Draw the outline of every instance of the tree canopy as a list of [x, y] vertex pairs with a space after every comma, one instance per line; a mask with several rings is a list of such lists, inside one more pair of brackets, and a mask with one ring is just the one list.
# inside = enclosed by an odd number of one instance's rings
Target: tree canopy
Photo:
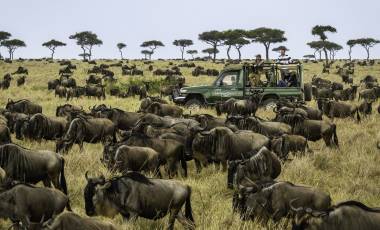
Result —
[[93, 46], [98, 45], [98, 46], [103, 44], [102, 40], [100, 40], [96, 34], [90, 31], [82, 31], [84, 32], [79, 32], [74, 34], [74, 35], [69, 36], [69, 39], [73, 39], [76, 40], [76, 44], [80, 46], [83, 51], [83, 55], [82, 56], [84, 60], [87, 56], [90, 60], [92, 56], [92, 50]]
[[[1, 43], [1, 42], [10, 38], [11, 36], [11, 34], [5, 31], [0, 31], [0, 47], [2, 46]], [[0, 54], [0, 60], [2, 57], [1, 52]]]
[[379, 44], [380, 42], [380, 41], [373, 38], [360, 38], [355, 40], [356, 42], [356, 44], [360, 45], [366, 50], [367, 56], [367, 60], [369, 59], [370, 55], [370, 48], [371, 48], [377, 44]]
[[350, 39], [352, 40], [348, 40], [346, 43], [348, 47], [349, 45], [348, 55], [349, 53], [349, 60], [353, 59], [352, 58], [351, 56], [352, 52], [352, 48], [356, 45], [357, 45], [357, 40], [355, 39]]
[[149, 55], [149, 59], [151, 59], [151, 56], [158, 47], [164, 47], [164, 45], [161, 41], [155, 40], [149, 40], [151, 41], [146, 41], [141, 44], [140, 46], [145, 48], [149, 48], [151, 52]]
[[117, 45], [116, 45], [119, 50], [121, 57], [121, 59], [123, 59], [123, 55], [122, 50], [123, 49], [127, 46], [125, 43], [117, 43]]
[[285, 46], [280, 46], [273, 48], [272, 51], [277, 52], [281, 51], [279, 50], [284, 50], [289, 51], [289, 49]]
[[51, 59], [55, 58], [54, 57], [55, 49], [58, 47], [62, 46], [66, 46], [66, 44], [60, 41], [58, 41], [54, 39], [51, 40], [42, 44], [42, 46], [44, 46], [48, 48], [51, 52]]
[[199, 53], [198, 52], [197, 50], [187, 50], [186, 53], [191, 55], [192, 57], [192, 59], [194, 59], [194, 55]]
[[319, 43], [318, 44], [318, 45], [322, 45], [318, 51], [322, 50], [325, 54], [325, 57], [326, 65], [328, 65], [328, 58], [327, 49], [326, 45], [330, 45], [329, 44], [327, 41], [328, 38], [326, 34], [328, 32], [332, 33], [336, 33], [337, 32], [336, 28], [333, 27], [329, 25], [317, 25], [313, 27], [311, 33], [313, 34], [311, 35], [317, 36], [319, 37], [321, 42]]
[[145, 59], [147, 59], [148, 56], [150, 60], [151, 58], [152, 53], [153, 55], [153, 51], [149, 50], [142, 50], [141, 53], [145, 55]]
[[202, 52], [208, 54], [208, 56], [210, 59], [212, 54], [216, 54], [220, 52], [218, 51], [220, 50], [212, 48], [208, 48], [203, 50], [202, 51]]
[[[212, 47], [210, 50], [216, 51], [213, 53], [213, 60], [215, 63], [217, 51], [217, 47], [223, 45], [224, 35], [224, 33], [219, 31], [213, 30], [211, 31], [207, 31], [202, 33], [198, 35], [198, 39], [212, 46]], [[211, 54], [208, 55], [211, 56]]]
[[269, 58], [269, 51], [271, 44], [284, 42], [288, 40], [285, 36], [285, 32], [279, 29], [268, 28], [264, 27], [261, 27], [253, 30], [247, 31], [246, 36], [248, 38], [252, 39], [252, 42], [260, 43], [264, 45], [265, 46], [266, 56], [267, 61]]
[[227, 51], [227, 55], [228, 59], [230, 59], [230, 55], [229, 53], [232, 46], [238, 51], [239, 56], [239, 60], [241, 60], [241, 48], [246, 45], [250, 44], [250, 41], [244, 38], [245, 35], [245, 31], [240, 29], [234, 29], [236, 30], [231, 30], [223, 31], [224, 36], [223, 37], [224, 41], [224, 45], [226, 45], [228, 46]]
[[9, 53], [9, 59], [11, 59], [12, 61], [14, 52], [17, 48], [24, 47], [26, 47], [26, 45], [24, 41], [17, 39], [11, 39], [9, 40], [5, 40], [1, 42], [1, 46], [3, 46], [7, 48]]
[[180, 40], [175, 40], [173, 41], [173, 45], [180, 47], [181, 53], [181, 57], [182, 61], [184, 59], [184, 55], [185, 47], [187, 47], [193, 45], [193, 41], [189, 39], [178, 39]]

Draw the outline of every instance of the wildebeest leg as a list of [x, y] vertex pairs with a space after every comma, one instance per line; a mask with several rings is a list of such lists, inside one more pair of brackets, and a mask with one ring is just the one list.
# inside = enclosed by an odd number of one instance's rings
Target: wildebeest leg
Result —
[[222, 167], [222, 171], [225, 172], [227, 171], [227, 161], [226, 160], [222, 160], [221, 163]]
[[177, 215], [177, 219], [182, 225], [185, 229], [195, 229], [194, 223], [193, 223], [186, 218], [180, 210], [179, 213]]
[[166, 229], [170, 230], [173, 230], [174, 228], [174, 224], [175, 220], [177, 217], [180, 210], [181, 209], [176, 208], [178, 209], [172, 209], [170, 210], [170, 214], [168, 224], [168, 228]]
[[51, 182], [50, 178], [47, 178], [43, 180], [43, 183], [45, 187], [49, 187], [50, 189], [51, 185]]
[[202, 167], [200, 161], [198, 159], [194, 159], [195, 164], [196, 168], [196, 172], [199, 174], [201, 173]]

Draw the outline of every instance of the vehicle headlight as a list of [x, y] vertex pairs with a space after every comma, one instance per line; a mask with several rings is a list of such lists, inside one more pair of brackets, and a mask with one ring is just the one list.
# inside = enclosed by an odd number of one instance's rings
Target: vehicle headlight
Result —
[[180, 89], [180, 93], [187, 93], [187, 90], [185, 89]]

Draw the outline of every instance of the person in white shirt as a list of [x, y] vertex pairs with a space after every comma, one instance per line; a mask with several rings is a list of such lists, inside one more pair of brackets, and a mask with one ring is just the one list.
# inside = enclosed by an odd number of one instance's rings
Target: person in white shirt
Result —
[[281, 64], [291, 64], [292, 62], [291, 57], [286, 54], [287, 49], [285, 48], [287, 47], [282, 47], [280, 50], [280, 55], [277, 59], [276, 63]]

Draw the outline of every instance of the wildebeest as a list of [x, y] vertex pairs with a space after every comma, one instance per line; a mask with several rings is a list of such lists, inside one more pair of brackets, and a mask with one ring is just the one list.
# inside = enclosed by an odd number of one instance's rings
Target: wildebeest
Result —
[[0, 146], [0, 165], [5, 171], [8, 178], [15, 180], [34, 184], [43, 181], [45, 186], [50, 186], [53, 182], [54, 187], [61, 190], [67, 195], [67, 186], [64, 172], [65, 162], [62, 156], [54, 152], [46, 150], [32, 150], [24, 148], [14, 144], [6, 144]]
[[58, 85], [57, 87], [56, 85], [55, 92], [55, 96], [58, 96], [60, 98], [65, 98], [66, 96], [67, 91], [66, 87], [62, 86], [63, 85]]
[[29, 138], [36, 140], [42, 140], [40, 139], [51, 140], [57, 140], [55, 139], [60, 138], [64, 135], [68, 125], [68, 123], [66, 119], [58, 117], [48, 117], [42, 114], [38, 113], [31, 116], [29, 120], [28, 120], [22, 125], [26, 126], [24, 128], [28, 133]]
[[[155, 179], [148, 178], [143, 175], [136, 172], [130, 172], [122, 176], [105, 180], [104, 177], [92, 178], [86, 177], [88, 183], [85, 188], [84, 193], [86, 214], [90, 216], [101, 215], [112, 217], [119, 213], [124, 217], [134, 219], [141, 217], [154, 220], [163, 218], [169, 213], [168, 229], [174, 229], [174, 223], [176, 219], [182, 223], [186, 228], [194, 225], [194, 220], [192, 215], [191, 200], [191, 190], [190, 186], [181, 184], [173, 180]], [[181, 211], [182, 206], [185, 206], [185, 217], [188, 221], [184, 221]]]
[[307, 119], [303, 116], [299, 114], [284, 114], [280, 119], [280, 121], [284, 122], [292, 126], [292, 134], [304, 136], [308, 141], [319, 141], [322, 137], [327, 146], [334, 146], [339, 147], [338, 139], [336, 131], [336, 126], [334, 123], [324, 120], [313, 120]]
[[66, 208], [71, 211], [68, 197], [60, 191], [55, 189], [49, 188], [33, 187], [35, 186], [20, 183], [7, 190], [0, 193], [0, 218], [8, 218], [14, 222], [14, 225], [19, 225], [21, 221], [22, 228], [29, 229], [33, 223], [40, 223], [41, 220], [48, 219], [61, 213]]
[[375, 229], [379, 229], [380, 223], [380, 208], [371, 208], [358, 201], [345, 201], [324, 210], [315, 210], [315, 208], [307, 208], [301, 205], [291, 205], [291, 207], [296, 214], [293, 223], [292, 230], [327, 230], [331, 229], [338, 230]]
[[85, 95], [86, 91], [85, 87], [75, 86], [77, 87], [69, 88], [67, 89], [66, 98], [67, 101], [74, 98], [74, 97], [78, 98], [84, 95]]
[[6, 125], [0, 124], [0, 145], [7, 144], [12, 142], [11, 137], [11, 133], [9, 129]]
[[318, 101], [318, 105], [323, 112], [325, 114], [330, 118], [333, 120], [335, 117], [339, 118], [343, 118], [350, 117], [354, 118], [356, 113], [356, 117], [357, 121], [360, 121], [359, 108], [358, 106], [349, 104], [342, 102], [335, 101], [329, 100], [331, 101], [321, 99], [319, 100]]
[[117, 230], [115, 226], [110, 223], [104, 222], [95, 218], [83, 217], [79, 216], [79, 215], [72, 212], [64, 212], [44, 223], [43, 226], [42, 230]]
[[5, 119], [6, 117], [7, 126], [10, 130], [12, 134], [13, 133], [15, 132], [15, 127], [17, 120], [21, 120], [29, 118], [27, 117], [29, 116], [23, 113], [12, 112], [6, 111], [4, 114]]
[[307, 139], [305, 137], [298, 135], [294, 135], [284, 134], [280, 137], [278, 137], [271, 140], [271, 148], [280, 158], [284, 160], [288, 158], [289, 151], [295, 153], [299, 152], [303, 155], [307, 149], [310, 153], [311, 151], [308, 145]]
[[222, 164], [224, 172], [227, 168], [227, 160], [238, 160], [242, 158], [242, 154], [260, 150], [264, 146], [269, 146], [269, 139], [264, 135], [245, 130], [234, 132], [226, 127], [217, 127], [211, 130], [197, 133], [192, 142], [192, 148], [193, 156], [196, 166], [197, 172], [201, 172], [201, 162], [204, 166], [208, 165], [209, 161], [218, 161]]
[[146, 112], [158, 115], [159, 116], [164, 116], [181, 117], [183, 113], [183, 109], [175, 105], [163, 104], [162, 104], [158, 102], [152, 102], [145, 110]]
[[281, 163], [277, 156], [272, 152], [265, 147], [262, 147], [258, 153], [247, 160], [243, 160], [229, 161], [228, 166], [228, 172], [227, 183], [229, 188], [238, 188], [241, 186], [257, 187], [259, 183], [271, 182], [279, 176], [281, 172]]
[[145, 111], [149, 106], [151, 104], [154, 102], [157, 102], [161, 104], [167, 104], [169, 103], [165, 100], [161, 98], [157, 97], [148, 97], [143, 99], [142, 98], [140, 105], [139, 111], [144, 112], [145, 112]]
[[48, 90], [51, 90], [56, 89], [57, 86], [60, 85], [60, 81], [59, 79], [56, 79], [48, 81]]
[[63, 104], [65, 105], [61, 105], [57, 106], [56, 111], [56, 116], [58, 117], [62, 117], [69, 116], [72, 112], [77, 113], [79, 113], [84, 112], [82, 107], [79, 107], [74, 105], [68, 104]]
[[13, 101], [12, 99], [8, 99], [8, 103], [7, 103], [5, 108], [11, 112], [15, 112], [19, 113], [30, 114], [42, 113], [42, 106], [41, 106], [26, 99], [22, 99], [17, 101]]
[[3, 78], [2, 82], [1, 80], [0, 83], [0, 89], [7, 89], [11, 86], [10, 85], [12, 78], [10, 74], [6, 74]]
[[259, 133], [268, 137], [278, 137], [284, 134], [290, 134], [291, 132], [291, 126], [287, 124], [280, 122], [265, 121], [260, 119], [257, 117], [247, 117], [249, 118], [242, 119], [240, 120], [238, 125], [239, 129], [247, 130], [251, 130], [257, 133]]
[[218, 117], [219, 116], [223, 113], [227, 113], [227, 116], [236, 115], [247, 116], [252, 115], [254, 116], [261, 102], [261, 99], [260, 92], [257, 92], [248, 99], [243, 100], [239, 100], [232, 98], [229, 99], [222, 103], [217, 103], [215, 106]]
[[378, 97], [380, 97], [380, 87], [378, 86], [377, 86], [370, 89], [365, 89], [359, 92], [359, 95], [358, 100], [362, 99], [369, 100], [377, 100]]
[[100, 101], [103, 97], [103, 99], [106, 99], [105, 88], [103, 85], [86, 85], [85, 87], [86, 97], [87, 95], [90, 99], [91, 96], [97, 97]]
[[177, 141], [172, 139], [150, 138], [143, 134], [133, 134], [127, 138], [127, 139], [124, 143], [127, 145], [132, 146], [149, 147], [153, 149], [160, 154], [160, 160], [161, 164], [167, 164], [167, 171], [170, 178], [177, 174], [177, 165], [179, 161], [181, 163], [182, 171], [182, 175], [187, 178], [187, 165], [185, 157], [185, 148], [183, 144]]
[[295, 185], [289, 182], [278, 182], [257, 192], [245, 194], [247, 195], [242, 199], [244, 203], [239, 207], [244, 207], [240, 211], [242, 217], [249, 219], [250, 218], [257, 218], [264, 223], [268, 222], [269, 218], [272, 218], [276, 222], [285, 217], [291, 214], [290, 204], [311, 208], [317, 210], [325, 210], [329, 208], [331, 204], [331, 197], [326, 193], [310, 187]]
[[26, 76], [24, 75], [19, 77], [18, 76], [17, 82], [17, 86], [21, 86], [25, 84]]
[[74, 78], [67, 77], [61, 76], [60, 79], [60, 84], [65, 87], [69, 88], [74, 87], [76, 87], [76, 82]]
[[72, 120], [66, 133], [63, 138], [56, 141], [56, 151], [65, 153], [68, 152], [75, 143], [78, 144], [81, 150], [83, 149], [83, 142], [92, 143], [96, 143], [100, 141], [106, 141], [108, 137], [116, 143], [116, 135], [117, 129], [114, 123], [108, 119], [104, 118], [88, 118], [81, 116], [77, 117]]
[[24, 67], [20, 66], [18, 68], [13, 74], [24, 74], [28, 75], [28, 69]]
[[135, 171], [139, 172], [141, 171], [148, 172], [152, 173], [156, 175], [159, 174], [160, 160], [160, 155], [154, 149], [147, 147], [132, 146], [122, 145], [116, 151], [114, 159], [115, 165], [115, 169], [121, 172]]

